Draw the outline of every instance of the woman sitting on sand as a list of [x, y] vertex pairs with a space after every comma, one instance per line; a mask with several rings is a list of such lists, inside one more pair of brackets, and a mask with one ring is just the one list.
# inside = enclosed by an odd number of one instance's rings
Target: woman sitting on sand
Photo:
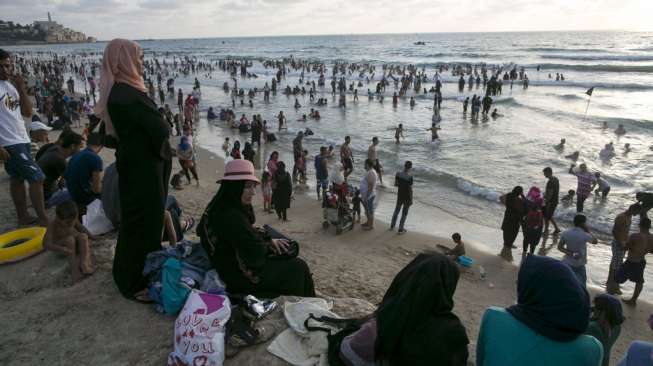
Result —
[[621, 302], [617, 297], [609, 294], [599, 294], [594, 299], [593, 315], [590, 321], [586, 334], [591, 335], [601, 342], [604, 351], [603, 356], [602, 366], [609, 366], [611, 348], [619, 337], [621, 330], [621, 325], [624, 320]]
[[309, 297], [315, 297], [313, 281], [307, 264], [300, 258], [270, 259], [270, 255], [286, 253], [289, 247], [288, 241], [283, 239], [266, 239], [254, 225], [255, 219], [252, 202], [259, 181], [254, 174], [254, 165], [246, 159], [232, 160], [225, 167], [225, 173], [218, 191], [207, 207], [198, 226], [198, 234], [212, 264], [226, 284], [228, 293], [252, 294], [259, 297], [270, 298], [286, 295]]
[[469, 342], [465, 328], [452, 310], [454, 305], [453, 297], [459, 277], [458, 266], [442, 254], [430, 253], [422, 253], [397, 274], [386, 293], [373, 318], [362, 325], [358, 331], [344, 338], [340, 346], [340, 359], [347, 365], [353, 366], [372, 365], [440, 365], [455, 366], [467, 364], [468, 354], [467, 346]]
[[518, 304], [507, 308], [489, 307], [484, 314], [477, 342], [476, 361], [478, 366], [504, 366], [521, 365], [538, 366], [542, 365], [571, 366], [598, 366], [601, 362], [603, 352], [601, 344], [593, 337], [584, 335], [588, 328], [590, 309], [589, 295], [584, 285], [578, 281], [569, 266], [552, 258], [528, 255], [524, 260], [519, 271], [517, 285]]

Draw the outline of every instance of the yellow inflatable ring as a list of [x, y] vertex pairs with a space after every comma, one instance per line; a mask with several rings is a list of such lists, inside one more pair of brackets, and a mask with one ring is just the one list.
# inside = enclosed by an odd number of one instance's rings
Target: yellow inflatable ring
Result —
[[32, 227], [30, 228], [20, 229], [0, 235], [0, 264], [11, 263], [30, 257], [43, 251], [43, 239], [47, 229], [43, 227]]

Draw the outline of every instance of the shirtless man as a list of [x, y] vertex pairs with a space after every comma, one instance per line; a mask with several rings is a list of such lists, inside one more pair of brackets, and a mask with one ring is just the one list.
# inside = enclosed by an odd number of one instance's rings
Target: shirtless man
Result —
[[383, 169], [379, 161], [376, 147], [379, 142], [378, 137], [374, 136], [372, 140], [372, 144], [369, 147], [367, 153], [367, 158], [372, 161], [374, 170], [375, 170], [379, 178], [380, 184], [383, 185], [383, 181], [382, 177]]
[[340, 151], [340, 156], [344, 171], [343, 174], [346, 181], [347, 177], [353, 172], [353, 157], [350, 145], [351, 140], [350, 136], [345, 136], [345, 143], [341, 146]]
[[283, 113], [283, 111], [280, 111], [277, 117], [278, 119], [278, 131], [282, 131], [280, 130], [285, 129], [287, 130], [287, 127], [284, 127], [284, 123], [286, 122], [286, 118]]
[[644, 217], [640, 219], [639, 229], [639, 233], [631, 234], [625, 248], [627, 255], [626, 261], [620, 267], [615, 277], [616, 282], [621, 284], [629, 280], [635, 283], [635, 288], [631, 299], [622, 301], [628, 305], [635, 306], [638, 297], [643, 289], [644, 279], [644, 271], [646, 264], [645, 255], [649, 253], [653, 253], [653, 236], [650, 232], [651, 220]]
[[432, 142], [438, 140], [439, 136], [437, 131], [441, 129], [438, 125], [434, 122], [431, 127], [426, 129], [426, 130], [431, 132], [431, 140]]

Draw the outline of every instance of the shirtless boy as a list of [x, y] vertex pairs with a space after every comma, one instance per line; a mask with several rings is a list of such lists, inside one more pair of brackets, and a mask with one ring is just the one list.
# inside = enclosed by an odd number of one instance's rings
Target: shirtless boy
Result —
[[94, 238], [83, 225], [79, 223], [77, 206], [73, 200], [59, 204], [56, 208], [56, 217], [48, 226], [43, 242], [45, 249], [65, 254], [68, 258], [72, 274], [73, 281], [76, 282], [82, 279], [83, 275], [91, 275], [94, 271], [89, 245], [89, 239]]

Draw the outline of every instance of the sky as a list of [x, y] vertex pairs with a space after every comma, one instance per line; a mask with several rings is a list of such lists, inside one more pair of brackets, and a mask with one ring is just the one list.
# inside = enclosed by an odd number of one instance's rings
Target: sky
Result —
[[54, 20], [66, 26], [103, 40], [119, 37], [137, 39], [295, 35], [384, 33], [536, 31], [557, 30], [653, 30], [650, 16], [653, 12], [653, 0], [341, 0], [17, 0], [0, 0], [0, 20], [9, 20], [23, 24], [47, 19], [47, 11], [51, 12]]

